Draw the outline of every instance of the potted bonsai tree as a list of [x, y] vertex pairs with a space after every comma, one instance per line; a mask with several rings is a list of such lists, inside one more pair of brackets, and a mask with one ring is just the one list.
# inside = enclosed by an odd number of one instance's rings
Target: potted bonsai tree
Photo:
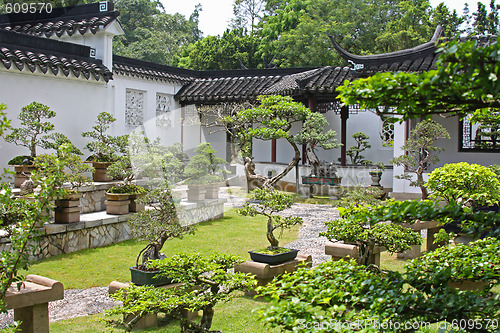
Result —
[[381, 162], [377, 163], [376, 163], [374, 168], [369, 171], [369, 174], [371, 178], [372, 182], [371, 186], [374, 187], [382, 188], [380, 182], [383, 172], [385, 169], [385, 165]]
[[187, 179], [183, 182], [188, 185], [188, 201], [200, 201], [205, 199], [214, 199], [218, 198], [218, 191], [220, 182], [224, 180], [223, 176], [227, 171], [219, 166], [222, 164], [227, 164], [226, 161], [216, 156], [216, 152], [209, 143], [201, 143], [195, 150], [196, 155], [194, 155], [184, 169], [184, 174]]
[[[51, 133], [54, 129], [54, 124], [49, 120], [56, 116], [56, 112], [52, 110], [46, 105], [35, 102], [34, 102], [22, 108], [18, 116], [20, 123], [20, 127], [12, 128], [12, 132], [4, 136], [5, 141], [11, 143], [28, 148], [30, 152], [29, 155], [19, 155], [10, 160], [8, 164], [14, 166], [15, 171], [14, 186], [18, 187], [29, 178], [30, 174], [33, 170], [33, 161], [37, 154], [37, 147], [45, 149], [57, 149], [61, 144], [66, 143], [71, 144], [67, 137], [60, 133]], [[77, 148], [71, 145], [72, 149], [76, 154], [80, 151]]]
[[195, 232], [193, 226], [182, 225], [177, 215], [175, 199], [166, 180], [162, 185], [155, 188], [146, 194], [143, 198], [139, 199], [140, 203], [148, 204], [152, 203], [149, 208], [141, 211], [133, 215], [129, 221], [133, 234], [140, 240], [145, 240], [149, 242], [138, 254], [135, 267], [131, 267], [132, 282], [139, 285], [158, 285], [170, 283], [168, 281], [162, 280], [155, 280], [154, 277], [159, 273], [155, 270], [151, 271], [147, 266], [150, 261], [159, 259], [164, 257], [160, 252], [165, 242], [170, 239], [177, 238], [181, 238], [186, 234]]
[[94, 181], [109, 181], [113, 179], [107, 175], [106, 170], [112, 163], [117, 161], [120, 155], [126, 153], [128, 137], [127, 135], [117, 136], [108, 135], [107, 133], [112, 123], [117, 120], [110, 114], [106, 112], [101, 112], [97, 117], [96, 124], [92, 127], [92, 131], [82, 133], [82, 137], [87, 137], [94, 140], [90, 142], [84, 147], [93, 154], [87, 158], [87, 161], [92, 162], [93, 166], [95, 169], [93, 176]]
[[238, 208], [238, 213], [244, 216], [251, 216], [262, 215], [267, 217], [267, 221], [266, 236], [270, 244], [267, 248], [260, 249], [255, 251], [250, 251], [250, 256], [253, 261], [262, 262], [275, 265], [296, 259], [295, 258], [299, 250], [283, 248], [279, 246], [279, 242], [273, 233], [277, 229], [291, 228], [302, 223], [302, 218], [290, 216], [284, 217], [275, 214], [291, 207], [293, 203], [292, 196], [272, 189], [265, 188], [263, 189], [256, 189], [250, 193], [251, 201], [247, 201], [240, 210]]
[[122, 156], [119, 160], [110, 165], [107, 169], [107, 174], [114, 179], [123, 179], [122, 183], [112, 186], [106, 193], [106, 202], [105, 200], [107, 214], [121, 215], [131, 212], [137, 212], [144, 209], [144, 204], [139, 203], [137, 199], [145, 195], [147, 191], [144, 187], [131, 183], [135, 177], [130, 160], [129, 156]]
[[64, 144], [57, 150], [57, 155], [51, 154], [44, 154], [35, 158], [34, 162], [35, 170], [32, 177], [34, 184], [38, 184], [48, 177], [52, 179], [52, 186], [62, 190], [62, 196], [60, 193], [54, 198], [55, 202], [55, 223], [71, 223], [80, 221], [80, 204], [81, 193], [77, 192], [78, 188], [91, 182], [91, 179], [83, 175], [87, 172], [93, 172], [92, 167], [81, 161], [80, 157], [72, 153], [72, 147], [68, 144]]

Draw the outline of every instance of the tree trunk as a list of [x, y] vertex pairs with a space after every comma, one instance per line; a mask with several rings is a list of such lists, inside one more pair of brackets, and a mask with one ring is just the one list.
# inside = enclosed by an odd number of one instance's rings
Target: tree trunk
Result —
[[273, 227], [272, 218], [270, 217], [268, 218], [267, 227], [267, 238], [270, 243], [271, 244], [270, 249], [275, 249], [279, 248], [279, 242], [275, 237], [273, 233], [274, 228]]
[[291, 144], [293, 148], [295, 153], [293, 158], [292, 160], [282, 172], [275, 176], [269, 179], [265, 179], [263, 187], [273, 188], [278, 182], [280, 180], [297, 165], [300, 159], [300, 152], [296, 144], [293, 140], [293, 138], [287, 138], [287, 141]]
[[207, 333], [210, 329], [212, 324], [214, 313], [213, 307], [212, 306], [208, 306], [203, 309], [203, 313], [200, 324], [201, 328], [207, 331]]
[[425, 186], [424, 187], [423, 173], [421, 172], [417, 172], [417, 181], [421, 190], [422, 194], [422, 200], [426, 200], [428, 197], [428, 192]]

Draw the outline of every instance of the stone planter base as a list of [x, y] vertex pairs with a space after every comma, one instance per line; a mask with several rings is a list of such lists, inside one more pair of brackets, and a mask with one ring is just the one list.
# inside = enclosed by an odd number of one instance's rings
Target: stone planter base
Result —
[[15, 173], [14, 178], [14, 187], [16, 188], [20, 188], [20, 187], [24, 181], [28, 180], [31, 173], [31, 172], [36, 169], [32, 166], [28, 165], [13, 165]]
[[75, 223], [80, 221], [81, 206], [79, 206], [81, 194], [79, 193], [70, 193], [65, 199], [59, 200], [55, 200], [55, 208], [54, 221], [56, 224]]
[[94, 181], [99, 182], [108, 182], [113, 180], [112, 178], [107, 175], [107, 168], [112, 164], [114, 163], [110, 162], [92, 162], [92, 166], [94, 167], [93, 178]]
[[[346, 244], [339, 242], [334, 243], [332, 242], [327, 242], [325, 245], [325, 254], [332, 256], [332, 260], [339, 260], [348, 257], [358, 260], [359, 256], [358, 247], [355, 245], [350, 244]], [[380, 267], [380, 253], [386, 249], [382, 247], [375, 247], [375, 253], [371, 257], [368, 264], [373, 264]]]
[[[438, 227], [439, 222], [435, 221], [418, 221], [413, 224], [402, 224], [402, 226], [410, 228], [415, 231], [419, 232], [424, 229], [427, 229], [427, 242], [426, 251], [432, 251], [444, 244], [434, 244], [434, 235], [438, 232], [441, 227]], [[420, 257], [421, 253], [421, 245], [414, 245], [411, 250], [408, 250], [402, 253], [397, 253], [397, 259], [414, 259]]]
[[218, 199], [219, 197], [219, 185], [211, 184], [210, 184], [205, 187], [205, 199]]
[[[292, 272], [296, 270], [299, 264], [306, 263], [310, 268], [312, 265], [312, 257], [303, 255], [299, 253], [294, 260], [290, 261], [277, 265], [273, 265], [251, 261], [247, 261], [235, 267], [235, 272], [239, 272], [248, 273], [255, 275], [257, 282], [257, 286], [261, 286], [266, 284], [272, 281], [275, 277], [287, 272]], [[252, 291], [246, 294], [252, 295], [256, 295], [254, 291]]]
[[20, 290], [18, 290], [16, 285], [14, 284], [8, 289], [5, 298], [7, 309], [14, 309], [14, 320], [23, 322], [19, 327], [21, 333], [49, 333], [49, 325], [48, 302], [64, 298], [64, 287], [60, 282], [36, 275], [28, 275]]
[[107, 214], [116, 215], [121, 215], [128, 214], [129, 210], [130, 200], [107, 200], [105, 201], [106, 207], [106, 212]]
[[191, 202], [194, 201], [201, 201], [205, 200], [206, 196], [206, 189], [204, 185], [188, 185], [187, 196], [187, 200]]
[[488, 282], [484, 281], [463, 280], [461, 281], [452, 281], [448, 282], [448, 284], [451, 288], [455, 288], [464, 291], [479, 291], [483, 289], [488, 285]]
[[129, 212], [137, 212], [141, 211], [145, 209], [145, 204], [138, 203], [137, 200], [145, 195], [145, 193], [143, 194], [132, 194], [129, 196], [130, 200], [129, 208]]

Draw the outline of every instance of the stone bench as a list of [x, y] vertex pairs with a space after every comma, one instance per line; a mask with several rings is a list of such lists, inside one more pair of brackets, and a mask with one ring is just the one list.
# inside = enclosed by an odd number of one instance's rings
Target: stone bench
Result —
[[14, 309], [14, 320], [21, 321], [20, 329], [22, 333], [49, 333], [49, 325], [48, 302], [63, 299], [64, 297], [64, 288], [62, 283], [48, 278], [36, 275], [28, 275], [23, 283], [20, 290], [17, 289], [17, 285], [13, 283], [6, 293], [5, 300], [7, 309]]

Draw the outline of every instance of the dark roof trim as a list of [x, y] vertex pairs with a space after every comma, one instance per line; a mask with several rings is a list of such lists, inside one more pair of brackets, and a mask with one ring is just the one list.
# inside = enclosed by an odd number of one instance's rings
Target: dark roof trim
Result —
[[91, 47], [78, 44], [71, 43], [45, 38], [41, 38], [36, 36], [4, 30], [0, 30], [0, 43], [3, 45], [10, 45], [17, 48], [24, 48], [30, 50], [49, 51], [63, 54], [66, 56], [73, 56], [89, 58], [90, 57]]
[[71, 74], [78, 78], [81, 76], [88, 80], [92, 78], [99, 82], [102, 79], [107, 82], [112, 78], [112, 73], [103, 65], [101, 60], [90, 58], [90, 47], [57, 41], [25, 34], [7, 31], [0, 31], [0, 64], [7, 69], [16, 68], [20, 71], [27, 69], [33, 73], [38, 70], [44, 74], [52, 74], [56, 76], [60, 73], [67, 77]]
[[334, 47], [341, 56], [348, 61], [351, 61], [356, 64], [364, 64], [369, 65], [387, 63], [402, 63], [407, 60], [413, 60], [419, 58], [423, 58], [434, 54], [436, 50], [436, 43], [439, 39], [443, 31], [442, 27], [438, 25], [433, 36], [430, 41], [412, 48], [388, 53], [363, 56], [352, 54], [341, 47], [335, 40], [333, 36], [329, 36]]

